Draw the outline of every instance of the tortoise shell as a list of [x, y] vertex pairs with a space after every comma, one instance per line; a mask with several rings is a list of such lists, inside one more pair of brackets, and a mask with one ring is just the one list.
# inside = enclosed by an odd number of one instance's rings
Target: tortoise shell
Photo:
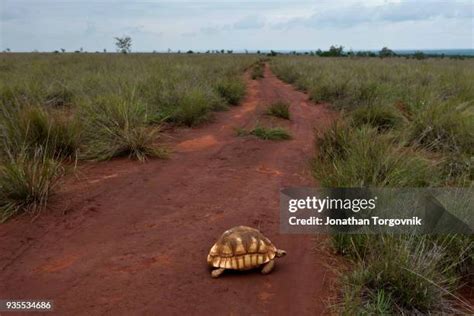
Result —
[[222, 235], [212, 247], [206, 260], [210, 266], [217, 268], [240, 270], [247, 270], [255, 268], [275, 258], [277, 249], [259, 230], [245, 226], [238, 226], [225, 231]]

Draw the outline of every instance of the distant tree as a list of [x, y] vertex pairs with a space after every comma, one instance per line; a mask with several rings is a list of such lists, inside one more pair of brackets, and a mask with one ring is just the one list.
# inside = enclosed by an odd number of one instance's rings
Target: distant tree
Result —
[[65, 53], [67, 51], [63, 48], [60, 49], [62, 53]]
[[261, 53], [261, 51], [259, 50], [257, 50], [257, 54], [260, 55]]
[[81, 54], [83, 51], [84, 51], [82, 46], [80, 49]]
[[210, 50], [208, 50], [204, 53], [209, 54], [210, 52]]
[[318, 49], [319, 50], [315, 53], [319, 56], [324, 57], [341, 57], [345, 56], [344, 51], [344, 47], [342, 46], [336, 46], [332, 45], [329, 49], [328, 51], [322, 51]]
[[413, 55], [414, 58], [419, 60], [424, 59], [426, 58], [425, 54], [421, 51], [416, 51]]
[[343, 55], [343, 46], [331, 46], [329, 50], [330, 55], [338, 57]]
[[74, 53], [80, 53], [80, 51], [79, 50], [75, 50]]
[[249, 53], [247, 49], [245, 49], [245, 54], [248, 54]]
[[54, 50], [53, 53], [55, 54], [59, 54], [59, 51], [58, 50]]
[[220, 52], [222, 53], [220, 54], [222, 54], [226, 53], [225, 52], [224, 48], [223, 50], [222, 48]]
[[181, 54], [181, 50], [178, 50], [177, 53], [180, 54]]
[[103, 53], [107, 53], [107, 51], [104, 47], [103, 52]]
[[383, 47], [379, 52], [379, 57], [384, 58], [388, 57], [392, 57], [396, 56], [395, 52], [390, 49], [386, 47]]
[[193, 50], [189, 50], [185, 53], [189, 54], [193, 54], [194, 53]]
[[5, 51], [5, 52], [9, 52], [7, 53], [11, 52], [10, 48], [6, 48]]
[[227, 50], [227, 54], [232, 54], [233, 52], [233, 50]]
[[167, 51], [169, 53], [171, 53], [172, 51], [169, 47]]
[[267, 56], [277, 56], [278, 53], [275, 51], [271, 50], [270, 53], [267, 54]]
[[116, 42], [115, 44], [117, 48], [117, 51], [121, 53], [126, 54], [131, 52], [132, 40], [130, 36], [125, 36], [123, 37], [115, 37]]

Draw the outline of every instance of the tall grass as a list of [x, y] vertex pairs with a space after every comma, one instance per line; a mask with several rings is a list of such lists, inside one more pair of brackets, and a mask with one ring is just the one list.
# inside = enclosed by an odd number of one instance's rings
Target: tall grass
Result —
[[0, 108], [0, 132], [3, 142], [3, 147], [1, 151], [1, 156], [15, 156], [26, 148], [33, 151], [41, 147], [43, 151], [48, 150], [49, 157], [75, 158], [79, 146], [81, 135], [81, 129], [77, 120], [67, 116], [60, 112], [52, 111], [36, 105], [22, 105], [15, 107], [4, 107]]
[[12, 159], [4, 163], [0, 168], [0, 223], [17, 214], [25, 212], [35, 213], [40, 211], [46, 204], [50, 195], [55, 187], [60, 176], [63, 170], [60, 163], [49, 156], [49, 151], [42, 147], [36, 147], [32, 153], [29, 149], [25, 150]]
[[[319, 152], [312, 164], [312, 172], [324, 187], [418, 187], [441, 186], [471, 186], [474, 177], [472, 166], [474, 131], [474, 69], [472, 60], [459, 61], [433, 60], [422, 61], [395, 59], [374, 60], [360, 59], [280, 58], [272, 60], [272, 68], [280, 78], [308, 92], [315, 102], [329, 102], [334, 108], [344, 110], [339, 119], [318, 140]], [[342, 274], [341, 279], [343, 286], [336, 309], [341, 314], [448, 314], [473, 312], [472, 308], [455, 293], [461, 283], [472, 280], [474, 239], [470, 236], [453, 235], [425, 236], [358, 235], [333, 235], [333, 247], [348, 259], [353, 269]]]
[[251, 71], [251, 76], [253, 80], [257, 80], [263, 78], [264, 78], [264, 70], [265, 64], [263, 61], [259, 61], [252, 66]]
[[167, 152], [158, 144], [160, 127], [163, 123], [194, 126], [211, 118], [212, 111], [225, 109], [229, 105], [237, 105], [245, 94], [245, 84], [242, 79], [243, 71], [258, 60], [256, 56], [246, 55], [220, 56], [192, 56], [145, 54], [130, 54], [126, 56], [114, 54], [3, 54], [0, 59], [0, 141], [0, 198], [1, 220], [23, 211], [42, 208], [53, 190], [63, 164], [78, 159], [107, 160], [120, 155], [143, 161], [149, 157], [165, 157]]
[[85, 107], [82, 116], [82, 123], [84, 127], [84, 148], [82, 152], [83, 157], [87, 159], [102, 160], [107, 160], [114, 157], [125, 156], [143, 161], [148, 157], [159, 156], [163, 154], [162, 150], [156, 148], [153, 144], [158, 137], [159, 127], [149, 125], [147, 109], [143, 104], [134, 100], [133, 97], [128, 98], [116, 96], [99, 97], [96, 101]]
[[435, 172], [436, 164], [425, 157], [419, 152], [405, 148], [397, 143], [396, 135], [390, 134], [379, 135], [377, 129], [366, 125], [358, 128], [354, 128], [339, 122], [334, 124], [320, 141], [320, 154], [313, 162], [313, 173], [324, 187], [364, 187], [368, 186], [409, 187], [425, 186], [439, 182], [439, 175]]

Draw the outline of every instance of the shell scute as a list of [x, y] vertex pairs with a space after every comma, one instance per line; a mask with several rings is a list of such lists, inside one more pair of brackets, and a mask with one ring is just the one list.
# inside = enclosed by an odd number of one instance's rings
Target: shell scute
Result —
[[212, 246], [207, 259], [209, 265], [218, 268], [241, 270], [245, 270], [255, 268], [275, 258], [276, 251], [276, 247], [272, 244], [270, 240], [263, 235], [256, 229], [244, 226], [238, 226], [224, 232], [217, 242]]

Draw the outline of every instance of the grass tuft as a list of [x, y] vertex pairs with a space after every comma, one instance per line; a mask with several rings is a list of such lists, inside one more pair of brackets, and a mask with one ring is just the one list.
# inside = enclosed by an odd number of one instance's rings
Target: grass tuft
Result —
[[244, 97], [246, 89], [245, 83], [241, 80], [233, 79], [235, 80], [227, 80], [220, 82], [217, 86], [217, 90], [221, 96], [225, 99], [228, 104], [233, 105], [238, 105], [242, 98]]
[[39, 106], [22, 106], [15, 108], [2, 108], [0, 115], [0, 132], [4, 141], [3, 154], [11, 157], [16, 156], [19, 152], [25, 148], [33, 151], [37, 148], [47, 149], [50, 157], [74, 158], [80, 145], [81, 129], [77, 120], [67, 117], [63, 112], [51, 112]]
[[368, 126], [364, 126], [355, 129], [347, 124], [338, 122], [333, 125], [320, 141], [320, 152], [318, 156], [313, 162], [313, 174], [327, 187], [348, 187], [381, 186], [403, 187], [410, 186], [421, 186], [436, 182], [438, 175], [433, 171], [433, 167], [430, 161], [426, 159], [418, 152], [405, 149], [398, 145], [392, 134], [380, 135], [377, 130]]
[[455, 107], [447, 103], [443, 104], [426, 105], [417, 110], [411, 123], [409, 130], [409, 136], [413, 143], [420, 145], [427, 149], [435, 151], [441, 151], [453, 153], [459, 153], [464, 152], [470, 155], [474, 155], [474, 108], [470, 104], [465, 104]]
[[369, 105], [367, 106], [362, 106], [351, 112], [351, 116], [352, 122], [354, 126], [359, 127], [363, 125], [368, 125], [375, 128], [380, 132], [388, 130], [393, 129], [400, 126], [403, 122], [403, 116], [395, 108], [391, 106], [375, 105]]
[[286, 102], [282, 101], [278, 101], [273, 103], [268, 107], [267, 114], [273, 116], [284, 119], [290, 120], [290, 112], [289, 110], [290, 104]]
[[243, 128], [236, 128], [235, 130], [237, 136], [245, 136], [252, 135], [261, 139], [266, 140], [288, 140], [292, 138], [289, 132], [283, 128], [278, 127], [270, 128], [265, 127], [258, 125], [253, 129], [249, 131]]
[[262, 62], [258, 62], [254, 64], [251, 71], [251, 76], [253, 80], [257, 80], [263, 78], [264, 78], [264, 65], [266, 65]]
[[15, 215], [25, 212], [38, 212], [44, 207], [58, 180], [63, 171], [61, 164], [57, 161], [49, 157], [49, 151], [40, 147], [35, 149], [33, 155], [25, 150], [14, 159], [5, 163], [0, 168], [0, 222], [3, 222]]
[[162, 158], [166, 156], [166, 152], [162, 149], [157, 148], [154, 143], [159, 134], [159, 128], [155, 126], [149, 126], [148, 115], [145, 105], [132, 99], [115, 96], [110, 96], [106, 98], [98, 98], [94, 104], [87, 106], [83, 115], [85, 131], [84, 139], [85, 145], [82, 153], [86, 159], [101, 160], [106, 160], [114, 157], [125, 156], [143, 161], [148, 157], [158, 157]]
[[[415, 236], [409, 237], [384, 235], [382, 236], [365, 236], [362, 243], [355, 248], [354, 240], [348, 243], [348, 252], [356, 252], [360, 259], [353, 262], [354, 268], [343, 277], [344, 294], [339, 307], [341, 314], [456, 314], [460, 312], [453, 301], [453, 296], [449, 295], [456, 289], [457, 280], [455, 276], [445, 272], [446, 249], [439, 246], [424, 236]], [[359, 238], [359, 236], [346, 236], [345, 239]], [[461, 299], [454, 297], [456, 301]]]

